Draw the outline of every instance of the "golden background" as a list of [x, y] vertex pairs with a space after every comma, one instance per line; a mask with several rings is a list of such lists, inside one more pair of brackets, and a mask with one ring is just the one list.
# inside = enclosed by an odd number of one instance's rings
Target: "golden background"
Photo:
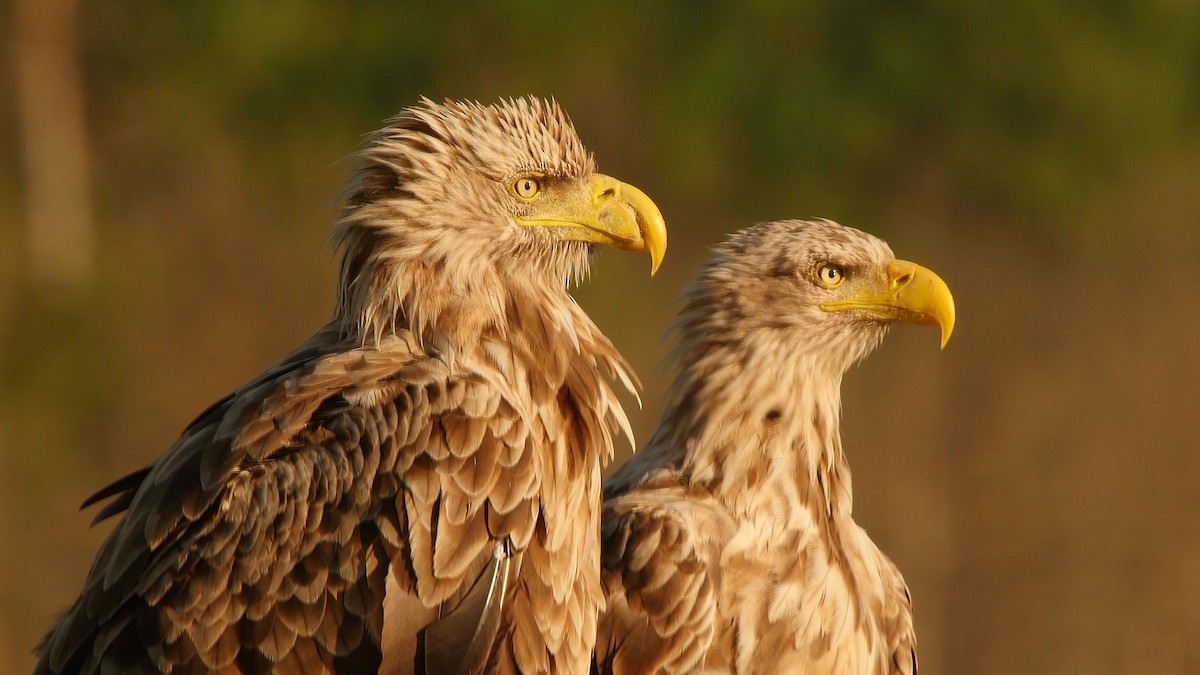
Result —
[[649, 437], [671, 369], [663, 364], [673, 300], [714, 241], [758, 220], [822, 215], [881, 235], [898, 254], [936, 269], [955, 292], [960, 322], [946, 352], [937, 352], [935, 331], [899, 325], [878, 353], [846, 377], [843, 433], [856, 481], [857, 518], [903, 570], [914, 595], [923, 673], [1200, 673], [1200, 196], [1200, 5], [1182, 0], [976, 3], [937, 1], [566, 3], [208, 2], [14, 0], [0, 9], [0, 340], [0, 672], [28, 672], [33, 644], [76, 593], [109, 523], [92, 529], [77, 506], [93, 490], [155, 458], [199, 411], [289, 351], [331, 316], [334, 273], [327, 237], [338, 193], [362, 136], [420, 96], [489, 100], [532, 93], [560, 100], [604, 171], [645, 189], [667, 216], [671, 249], [657, 278], [647, 278], [645, 257], [605, 250], [577, 296], [646, 382], [645, 409], [633, 412], [639, 439]]

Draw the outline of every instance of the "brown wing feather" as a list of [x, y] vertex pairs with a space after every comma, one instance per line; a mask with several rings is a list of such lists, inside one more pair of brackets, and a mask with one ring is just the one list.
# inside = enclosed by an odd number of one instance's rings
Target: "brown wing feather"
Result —
[[530, 544], [539, 509], [530, 507], [537, 482], [522, 478], [496, 485], [506, 457], [516, 469], [530, 461], [529, 434], [515, 432], [521, 416], [494, 416], [497, 409], [514, 407], [486, 377], [451, 378], [445, 364], [420, 354], [413, 344], [397, 338], [380, 346], [387, 356], [367, 349], [340, 351], [331, 333], [327, 349], [304, 350], [205, 414], [142, 476], [123, 480], [105, 492], [128, 502], [128, 512], [100, 551], [81, 596], [48, 639], [37, 673], [94, 673], [115, 667], [124, 672], [215, 672], [237, 668], [250, 672], [373, 672], [380, 667], [385, 591], [390, 570], [400, 592], [414, 595], [426, 607], [455, 604], [490, 555], [492, 538], [507, 538], [522, 549]]
[[898, 601], [884, 607], [883, 613], [889, 618], [885, 636], [891, 653], [891, 672], [897, 675], [915, 675], [918, 670], [917, 648], [915, 631], [913, 606], [911, 594], [901, 574], [892, 561], [889, 558], [884, 566], [884, 582], [893, 588], [888, 598], [903, 598], [902, 602]]
[[681, 498], [683, 490], [677, 486], [644, 490], [605, 502], [602, 533], [602, 580], [609, 604], [599, 626], [596, 651], [596, 671], [616, 675], [642, 673], [691, 673], [701, 670], [712, 647], [717, 611], [715, 589], [719, 586], [721, 569], [709, 546], [710, 536], [720, 537], [726, 523]]

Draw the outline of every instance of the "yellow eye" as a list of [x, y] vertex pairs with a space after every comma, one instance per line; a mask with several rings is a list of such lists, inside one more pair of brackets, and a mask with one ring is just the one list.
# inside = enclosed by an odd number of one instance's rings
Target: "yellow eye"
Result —
[[540, 194], [540, 183], [537, 177], [529, 176], [517, 179], [512, 186], [515, 194], [520, 198], [524, 200], [532, 200]]
[[843, 268], [830, 264], [820, 265], [816, 271], [816, 278], [821, 285], [827, 288], [836, 288], [844, 282], [845, 276]]

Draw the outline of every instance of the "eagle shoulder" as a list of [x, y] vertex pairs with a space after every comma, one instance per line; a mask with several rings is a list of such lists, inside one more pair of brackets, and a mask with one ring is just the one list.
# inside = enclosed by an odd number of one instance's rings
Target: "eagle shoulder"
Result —
[[717, 621], [717, 590], [721, 585], [719, 557], [720, 542], [732, 529], [732, 521], [696, 495], [687, 496], [687, 489], [676, 482], [642, 484], [630, 492], [606, 500], [603, 513], [601, 575], [608, 604], [597, 638], [596, 663], [599, 673], [689, 673], [703, 670], [714, 646], [714, 627]]

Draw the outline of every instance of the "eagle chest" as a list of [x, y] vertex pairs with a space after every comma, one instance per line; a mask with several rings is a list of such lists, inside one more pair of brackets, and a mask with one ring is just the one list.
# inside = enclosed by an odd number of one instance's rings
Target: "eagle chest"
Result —
[[807, 513], [783, 515], [768, 507], [740, 519], [740, 526], [723, 553], [724, 578], [737, 581], [723, 587], [718, 610], [727, 622], [736, 673], [757, 672], [761, 664], [771, 664], [771, 672], [879, 673], [876, 659], [867, 655], [881, 656], [881, 628], [875, 599], [881, 590], [866, 580], [880, 578], [879, 570], [869, 570], [877, 556], [861, 556], [856, 552], [857, 526], [828, 520], [821, 522]]

